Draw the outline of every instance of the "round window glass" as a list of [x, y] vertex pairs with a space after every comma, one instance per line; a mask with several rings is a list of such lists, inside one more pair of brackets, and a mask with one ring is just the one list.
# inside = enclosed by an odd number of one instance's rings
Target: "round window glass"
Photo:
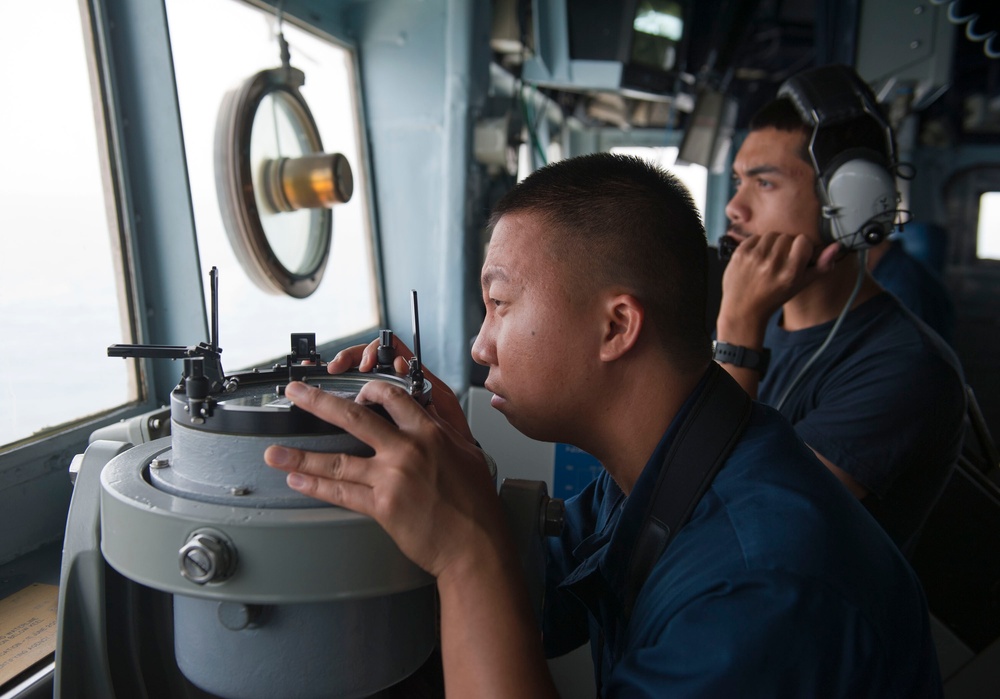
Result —
[[250, 140], [250, 171], [261, 224], [269, 246], [284, 267], [294, 273], [300, 274], [308, 272], [314, 261], [310, 259], [310, 232], [322, 223], [322, 209], [277, 210], [267, 187], [274, 163], [283, 158], [295, 158], [314, 152], [305, 123], [294, 102], [281, 91], [275, 91], [263, 96], [254, 116]]
[[216, 180], [225, 229], [239, 261], [253, 281], [264, 290], [303, 298], [314, 292], [321, 281], [330, 252], [332, 233], [332, 206], [349, 200], [353, 190], [352, 170], [344, 155], [324, 153], [316, 124], [298, 88], [304, 83], [304, 74], [293, 67], [261, 71], [224, 97], [216, 129]]

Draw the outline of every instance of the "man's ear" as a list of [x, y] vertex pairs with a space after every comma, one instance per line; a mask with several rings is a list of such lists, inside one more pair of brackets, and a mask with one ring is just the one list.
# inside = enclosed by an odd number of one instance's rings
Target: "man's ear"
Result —
[[609, 298], [605, 305], [605, 328], [602, 340], [600, 356], [602, 361], [613, 361], [623, 356], [635, 346], [638, 341], [644, 322], [644, 309], [638, 300], [630, 294], [620, 294]]

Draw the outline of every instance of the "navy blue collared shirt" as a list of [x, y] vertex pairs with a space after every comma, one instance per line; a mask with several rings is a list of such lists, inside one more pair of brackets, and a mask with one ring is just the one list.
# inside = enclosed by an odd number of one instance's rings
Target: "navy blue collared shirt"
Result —
[[940, 697], [941, 686], [924, 597], [912, 570], [876, 522], [800, 441], [786, 421], [771, 409], [755, 404], [749, 428], [684, 527], [655, 566], [637, 598], [629, 625], [622, 623], [620, 596], [633, 546], [664, 456], [692, 399], [662, 438], [628, 498], [605, 472], [567, 505], [564, 534], [551, 544], [543, 627], [546, 652], [553, 658], [590, 641], [603, 697], [865, 697]]

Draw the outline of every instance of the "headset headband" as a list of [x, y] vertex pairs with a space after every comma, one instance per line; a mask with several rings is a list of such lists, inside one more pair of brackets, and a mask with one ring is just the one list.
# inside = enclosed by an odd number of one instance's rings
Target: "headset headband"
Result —
[[828, 65], [806, 71], [786, 80], [779, 89], [778, 96], [789, 99], [805, 124], [811, 131], [807, 149], [816, 174], [816, 187], [821, 206], [822, 219], [820, 234], [824, 242], [838, 242], [848, 249], [860, 249], [878, 244], [891, 233], [898, 197], [892, 172], [896, 164], [896, 154], [892, 130], [882, 114], [870, 89], [851, 68], [841, 65]]
[[[789, 98], [803, 120], [813, 131], [810, 141], [810, 151], [817, 173], [820, 177], [837, 153], [815, 152], [817, 137], [822, 131], [831, 127], [867, 120], [873, 120], [885, 139], [885, 151], [879, 153], [880, 158], [888, 157], [885, 167], [890, 168], [896, 163], [896, 150], [890, 126], [883, 116], [869, 87], [847, 66], [834, 64], [819, 67], [800, 73], [786, 80], [778, 89], [778, 96]], [[838, 144], [840, 152], [859, 144]]]

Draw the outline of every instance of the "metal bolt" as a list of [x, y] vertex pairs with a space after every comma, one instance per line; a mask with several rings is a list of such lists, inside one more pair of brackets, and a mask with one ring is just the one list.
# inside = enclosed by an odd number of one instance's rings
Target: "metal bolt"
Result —
[[217, 609], [217, 617], [222, 626], [233, 631], [239, 631], [244, 629], [257, 627], [263, 610], [263, 606], [252, 604], [248, 605], [236, 602], [221, 602]]
[[919, 48], [922, 44], [923, 43], [919, 40], [912, 40], [909, 45], [910, 48], [914, 50]]
[[192, 548], [185, 553], [183, 572], [185, 576], [196, 582], [208, 581], [214, 577], [216, 562], [206, 550], [196, 548]]
[[231, 575], [236, 560], [235, 553], [227, 543], [217, 536], [202, 532], [196, 532], [179, 551], [180, 572], [183, 577], [196, 584], [201, 585], [214, 581], [222, 581]]
[[913, 11], [914, 15], [919, 15], [923, 14], [924, 10], [924, 6], [919, 5], [915, 7], [914, 7]]
[[230, 488], [230, 493], [235, 496], [244, 496], [249, 494], [253, 491], [250, 487], [246, 486], [238, 486]]
[[170, 460], [166, 458], [162, 457], [157, 457], [152, 460], [149, 465], [151, 469], [159, 469], [166, 468], [170, 466]]

